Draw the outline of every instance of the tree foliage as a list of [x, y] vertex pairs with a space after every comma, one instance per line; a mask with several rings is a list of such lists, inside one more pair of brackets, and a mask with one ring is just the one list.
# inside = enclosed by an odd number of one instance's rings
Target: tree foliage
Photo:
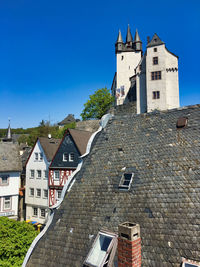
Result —
[[24, 222], [20, 222], [10, 219], [6, 217], [0, 217], [0, 266], [5, 267], [9, 267], [13, 266], [14, 267], [21, 266], [23, 262], [25, 256], [33, 240], [37, 235], [38, 233], [33, 226], [28, 224]]
[[82, 113], [81, 112], [81, 116], [83, 120], [92, 119], [100, 119], [108, 110], [112, 105], [114, 101], [114, 97], [110, 94], [109, 90], [105, 87], [106, 88], [99, 89], [92, 95], [89, 96], [89, 100], [84, 104], [84, 109]]

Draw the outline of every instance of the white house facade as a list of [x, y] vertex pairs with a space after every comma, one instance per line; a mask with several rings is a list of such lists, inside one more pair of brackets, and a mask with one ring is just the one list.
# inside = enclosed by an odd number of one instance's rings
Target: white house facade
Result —
[[18, 203], [19, 197], [20, 179], [20, 175], [22, 168], [19, 152], [18, 146], [16, 144], [8, 143], [0, 143], [0, 216], [6, 216], [13, 219], [18, 219]]
[[38, 138], [27, 162], [26, 167], [26, 191], [25, 195], [26, 211], [26, 220], [36, 221], [41, 224], [45, 224], [48, 216], [48, 210], [49, 212], [48, 205], [49, 201], [48, 190], [48, 170], [51, 160], [56, 149], [59, 143], [57, 139], [47, 138]]

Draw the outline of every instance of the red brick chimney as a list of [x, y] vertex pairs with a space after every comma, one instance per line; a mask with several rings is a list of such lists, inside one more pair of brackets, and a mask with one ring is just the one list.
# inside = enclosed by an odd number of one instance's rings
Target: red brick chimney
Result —
[[118, 226], [118, 267], [141, 267], [141, 243], [140, 232], [140, 228], [139, 224], [136, 224], [128, 222], [124, 222]]

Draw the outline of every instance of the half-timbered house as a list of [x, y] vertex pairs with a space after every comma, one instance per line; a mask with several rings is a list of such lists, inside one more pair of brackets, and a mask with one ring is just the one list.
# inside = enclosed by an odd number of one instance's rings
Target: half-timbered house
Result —
[[92, 134], [91, 132], [73, 129], [68, 129], [65, 133], [56, 153], [55, 154], [49, 168], [49, 206], [53, 206], [60, 199], [61, 195], [62, 189], [69, 177], [76, 168], [79, 162], [79, 157], [85, 153], [87, 145], [89, 139]]

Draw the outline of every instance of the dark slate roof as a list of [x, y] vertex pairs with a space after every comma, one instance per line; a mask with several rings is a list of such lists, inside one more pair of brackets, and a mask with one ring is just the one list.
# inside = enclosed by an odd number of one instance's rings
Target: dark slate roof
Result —
[[127, 30], [126, 43], [134, 41], [133, 40], [131, 32], [129, 24]]
[[69, 114], [67, 117], [57, 124], [60, 125], [62, 125], [60, 126], [65, 125], [73, 122], [77, 122], [76, 121], [73, 114]]
[[[200, 261], [200, 133], [200, 104], [172, 110], [136, 115], [123, 112], [124, 115], [116, 114], [108, 123], [105, 129], [95, 138], [91, 152], [85, 159], [81, 171], [75, 176], [76, 180], [71, 189], [66, 195], [59, 209], [56, 210], [53, 220], [48, 230], [36, 246], [29, 261], [28, 266], [55, 266], [81, 266], [89, 251], [96, 235], [101, 228], [117, 232], [119, 224], [126, 221], [139, 223], [141, 228], [142, 250], [142, 266], [167, 266], [180, 267], [181, 257]], [[129, 192], [119, 191], [118, 186], [123, 171], [126, 166], [126, 172], [134, 172], [134, 178]], [[188, 117], [188, 125], [184, 128], [177, 129], [176, 125], [178, 117]]]
[[118, 38], [117, 39], [116, 43], [123, 43], [122, 34], [121, 36], [121, 31], [119, 30]]
[[76, 123], [76, 129], [79, 130], [88, 131], [93, 133], [93, 132], [97, 131], [100, 125], [99, 126], [100, 120], [87, 120], [85, 121], [80, 121]]
[[43, 137], [39, 137], [38, 139], [44, 151], [46, 157], [48, 161], [51, 161], [60, 143], [61, 139], [49, 138]]
[[74, 129], [70, 129], [68, 130], [74, 141], [77, 147], [80, 152], [81, 155], [85, 154], [87, 145], [88, 142], [90, 137], [92, 134], [91, 132], [85, 131]]
[[147, 47], [151, 47], [164, 44], [164, 42], [160, 39], [156, 33], [155, 33], [152, 39], [147, 45]]
[[9, 143], [0, 143], [0, 172], [20, 171], [22, 170], [22, 165], [20, 156], [19, 151], [19, 147], [17, 144]]

